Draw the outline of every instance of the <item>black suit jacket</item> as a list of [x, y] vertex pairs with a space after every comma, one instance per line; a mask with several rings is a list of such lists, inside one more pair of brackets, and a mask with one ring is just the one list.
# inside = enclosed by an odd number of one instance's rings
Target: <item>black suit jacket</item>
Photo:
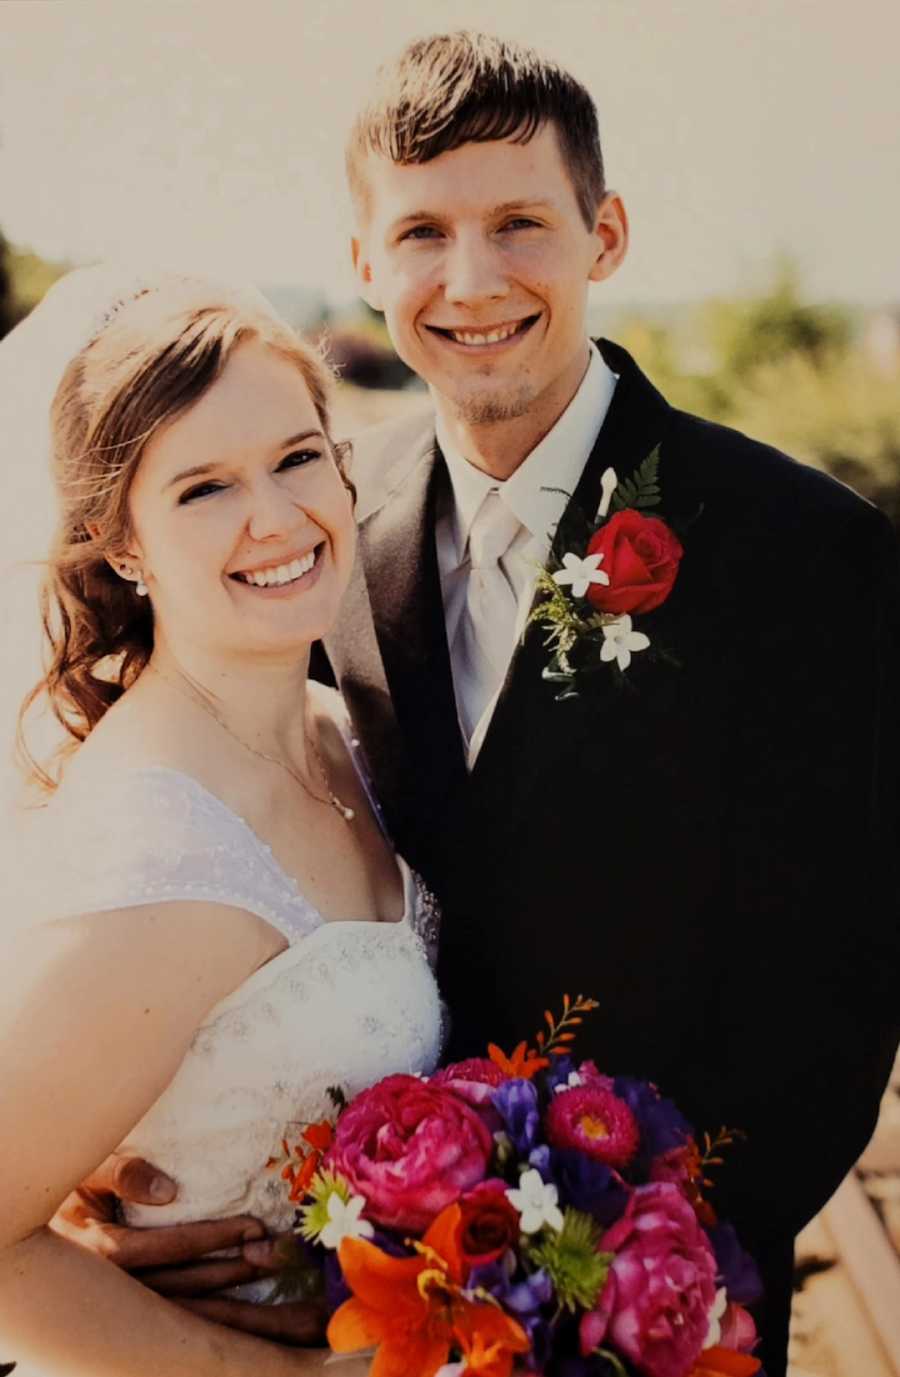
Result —
[[680, 573], [669, 600], [639, 624], [680, 663], [636, 655], [623, 689], [611, 672], [563, 703], [541, 672], [548, 656], [534, 627], [514, 656], [475, 770], [467, 773], [457, 724], [434, 541], [435, 503], [447, 476], [429, 415], [380, 429], [358, 444], [353, 476], [359, 488], [360, 558], [346, 608], [326, 648], [371, 764], [395, 842], [438, 893], [444, 912], [438, 975], [454, 1021], [450, 1056], [482, 1054], [489, 1039], [508, 1047], [540, 1028], [542, 1012], [566, 991], [596, 996], [602, 1007], [583, 1027], [578, 1050], [609, 1070], [653, 1078], [702, 1129], [738, 1128], [748, 1134], [720, 1174], [716, 1202], [760, 1260], [769, 1293], [762, 1322], [768, 1377], [784, 1373], [793, 1236], [832, 1193], [870, 1136], [896, 1043], [897, 899], [895, 879], [898, 685], [898, 575], [894, 538], [884, 517], [849, 489], [761, 444], [670, 408], [623, 350], [603, 340], [601, 350], [620, 381], [574, 500], [593, 513], [608, 464], [623, 478], [659, 443], [664, 507], [668, 517], [701, 515], [688, 529]]

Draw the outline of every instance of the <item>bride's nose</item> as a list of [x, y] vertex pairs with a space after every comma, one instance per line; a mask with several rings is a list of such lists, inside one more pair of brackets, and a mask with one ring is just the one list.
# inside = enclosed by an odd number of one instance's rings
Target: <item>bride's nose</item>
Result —
[[252, 488], [249, 498], [249, 514], [247, 524], [248, 533], [253, 540], [260, 541], [282, 538], [293, 531], [309, 517], [304, 508], [278, 483], [272, 479], [267, 479]]

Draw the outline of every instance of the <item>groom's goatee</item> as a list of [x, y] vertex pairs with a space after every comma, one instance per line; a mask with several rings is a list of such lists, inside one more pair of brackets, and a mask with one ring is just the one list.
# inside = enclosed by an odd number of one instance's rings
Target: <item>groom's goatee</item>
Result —
[[457, 405], [458, 418], [470, 425], [483, 425], [502, 422], [519, 418], [528, 412], [534, 400], [532, 389], [523, 385], [515, 394], [504, 393], [463, 399]]

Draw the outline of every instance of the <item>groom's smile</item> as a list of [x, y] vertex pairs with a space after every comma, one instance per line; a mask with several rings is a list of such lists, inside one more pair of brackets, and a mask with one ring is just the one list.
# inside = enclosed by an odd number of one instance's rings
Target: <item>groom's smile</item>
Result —
[[365, 299], [384, 314], [397, 354], [432, 387], [437, 406], [472, 426], [527, 415], [538, 433], [548, 429], [573, 397], [587, 362], [586, 310], [589, 281], [607, 277], [621, 260], [627, 235], [624, 213], [617, 196], [604, 196], [591, 226], [585, 221], [554, 125], [545, 125], [526, 142], [508, 139], [466, 143], [423, 163], [400, 164], [370, 152], [364, 166], [365, 197], [360, 207], [360, 233], [353, 245], [355, 265]]
[[476, 350], [483, 353], [500, 351], [504, 346], [519, 340], [527, 333], [539, 318], [539, 314], [532, 314], [518, 320], [492, 325], [441, 326], [434, 324], [429, 324], [425, 327], [450, 342], [460, 346], [470, 352]]

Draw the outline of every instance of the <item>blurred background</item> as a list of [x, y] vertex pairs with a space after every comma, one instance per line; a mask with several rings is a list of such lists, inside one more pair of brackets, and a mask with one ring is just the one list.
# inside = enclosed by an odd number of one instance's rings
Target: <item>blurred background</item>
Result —
[[[5, 0], [0, 6], [0, 337], [22, 320], [67, 267], [109, 257], [254, 281], [297, 328], [328, 340], [342, 377], [337, 428], [344, 434], [423, 399], [417, 385], [393, 354], [381, 321], [357, 300], [348, 266], [349, 211], [343, 184], [342, 150], [345, 132], [377, 64], [415, 35], [469, 25], [522, 39], [562, 61], [590, 88], [599, 107], [609, 183], [626, 199], [634, 235], [628, 262], [611, 282], [592, 289], [591, 327], [625, 345], [672, 402], [768, 441], [848, 482], [900, 523], [900, 128], [900, 10], [879, 0], [668, 0], [418, 0], [331, 0], [327, 6], [257, 0], [251, 5], [96, 3], [92, 0]], [[900, 1101], [896, 1085], [887, 1095], [880, 1132], [858, 1171], [800, 1241], [791, 1377], [897, 1377], [900, 1371]], [[53, 514], [45, 474], [22, 462], [14, 424], [0, 415], [6, 516], [3, 565], [9, 612], [0, 665], [0, 720], [3, 738], [39, 661], [34, 589]], [[6, 768], [0, 786], [8, 796], [14, 775]]]

